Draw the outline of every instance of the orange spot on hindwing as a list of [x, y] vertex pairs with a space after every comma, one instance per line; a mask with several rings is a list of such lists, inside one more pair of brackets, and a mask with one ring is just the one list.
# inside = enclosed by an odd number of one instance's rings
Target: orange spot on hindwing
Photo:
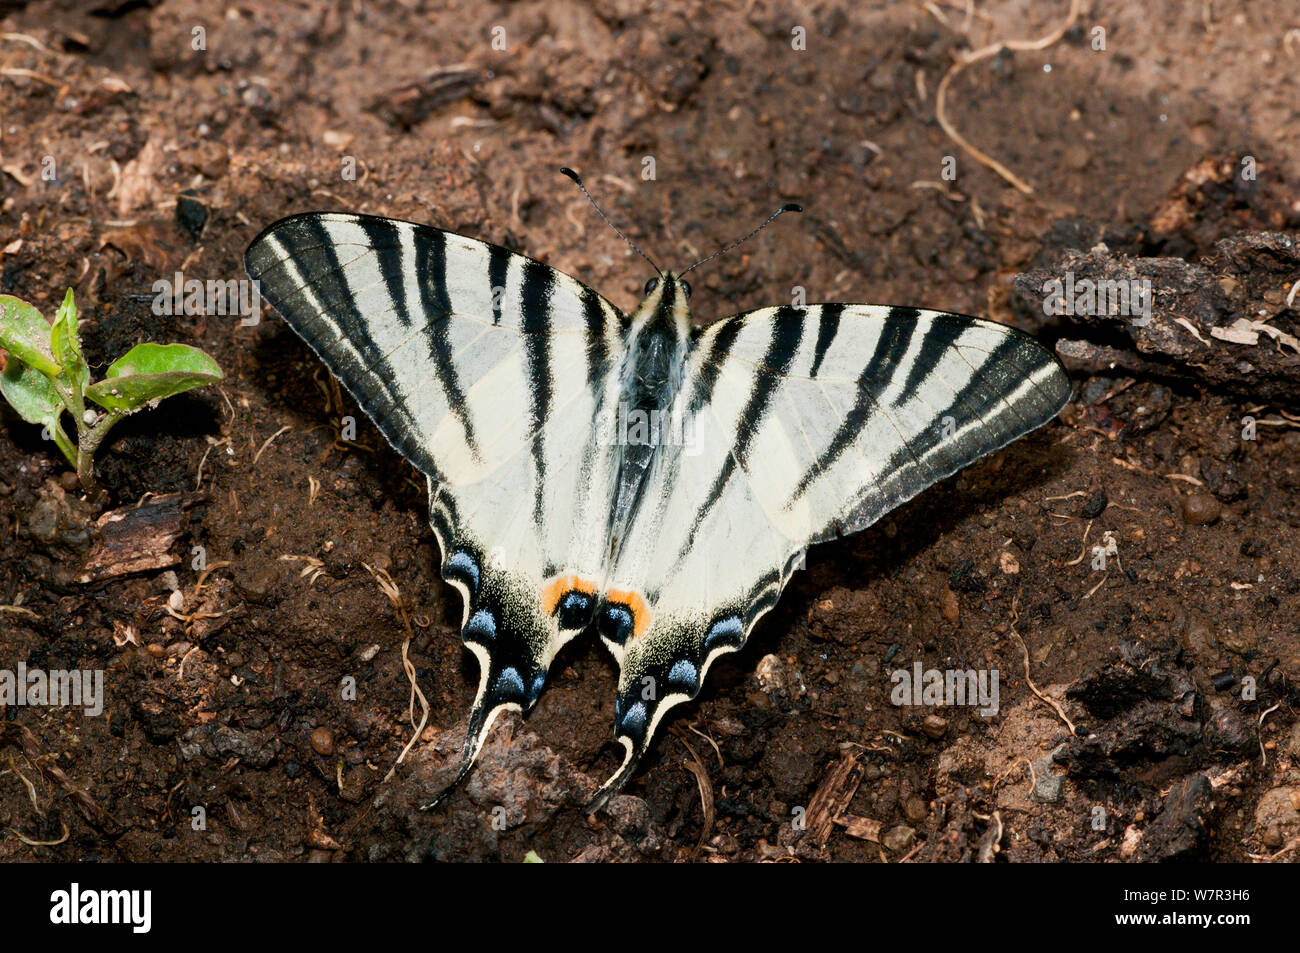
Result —
[[591, 597], [595, 596], [597, 589], [596, 584], [573, 574], [561, 574], [553, 578], [543, 586], [541, 593], [544, 611], [549, 615], [554, 614], [562, 598], [570, 592], [579, 592]]
[[632, 638], [641, 638], [650, 625], [651, 615], [649, 607], [644, 597], [639, 593], [632, 591], [610, 590], [605, 595], [606, 603], [624, 605], [632, 615], [633, 625]]

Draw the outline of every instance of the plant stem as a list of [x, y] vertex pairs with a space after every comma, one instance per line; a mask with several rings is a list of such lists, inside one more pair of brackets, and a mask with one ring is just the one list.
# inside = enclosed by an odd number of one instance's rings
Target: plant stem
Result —
[[104, 414], [93, 427], [88, 427], [84, 422], [84, 418], [78, 420], [77, 473], [83, 489], [88, 493], [93, 492], [97, 486], [94, 476], [93, 463], [95, 453], [112, 427], [126, 415], [111, 411]]
[[46, 424], [46, 428], [50, 434], [56, 445], [70, 465], [77, 466], [77, 450], [63, 430], [58, 415]]

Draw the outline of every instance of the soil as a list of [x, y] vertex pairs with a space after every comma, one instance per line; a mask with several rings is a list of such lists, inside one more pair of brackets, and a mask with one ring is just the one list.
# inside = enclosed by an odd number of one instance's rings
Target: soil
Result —
[[[52, 311], [68, 285], [78, 294], [86, 353], [96, 373], [140, 340], [184, 341], [215, 356], [226, 378], [124, 422], [97, 462], [107, 501], [82, 501], [52, 445], [5, 407], [0, 418], [0, 668], [103, 669], [105, 711], [8, 706], [0, 730], [0, 860], [124, 860], [587, 860], [1090, 861], [1295, 859], [1300, 828], [1300, 427], [1294, 356], [1283, 341], [1261, 335], [1257, 360], [1207, 361], [1242, 345], [1206, 333], [1233, 320], [1238, 283], [1258, 298], [1251, 319], [1300, 337], [1293, 244], [1300, 239], [1300, 127], [1295, 124], [1300, 28], [1291, 0], [1090, 2], [1061, 40], [1041, 50], [1003, 51], [961, 70], [946, 91], [948, 116], [961, 133], [1032, 186], [1026, 195], [958, 148], [936, 119], [936, 90], [956, 53], [1051, 34], [1067, 3], [849, 4], [558, 2], [97, 2], [0, 2], [0, 289]], [[611, 732], [615, 667], [594, 639], [568, 648], [532, 716], [500, 720], [471, 779], [434, 811], [419, 810], [452, 771], [478, 670], [458, 640], [459, 596], [438, 578], [423, 486], [272, 312], [256, 327], [224, 315], [155, 316], [152, 286], [159, 278], [242, 279], [242, 249], [266, 224], [294, 211], [337, 208], [421, 221], [516, 248], [574, 275], [630, 309], [648, 274], [557, 170], [576, 167], [615, 220], [658, 261], [686, 265], [747, 231], [787, 200], [807, 207], [694, 275], [697, 321], [790, 299], [887, 302], [979, 314], [1027, 327], [1069, 356], [1079, 395], [1058, 421], [934, 488], [862, 534], [818, 547], [744, 651], [717, 663], [699, 700], [678, 710], [624, 795], [590, 819], [581, 805], [620, 760]], [[1024, 275], [1154, 261], [1187, 267], [1180, 293], [1215, 305], [1169, 314], [1194, 318], [1206, 351], [1043, 314]], [[177, 536], [157, 568], [80, 583], [99, 514], [174, 492]], [[999, 712], [893, 705], [891, 672], [921, 667], [999, 672]], [[424, 733], [389, 777], [413, 732], [402, 617], [369, 570], [389, 573], [412, 625], [409, 658], [430, 710]], [[1215, 244], [1262, 237], [1276, 253], [1267, 271]], [[354, 442], [339, 441], [345, 416], [360, 420]]]

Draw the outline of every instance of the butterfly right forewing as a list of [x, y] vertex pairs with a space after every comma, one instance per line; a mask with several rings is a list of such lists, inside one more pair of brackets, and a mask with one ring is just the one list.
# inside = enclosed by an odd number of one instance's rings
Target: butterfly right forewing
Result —
[[713, 659], [742, 645], [756, 620], [774, 605], [806, 545], [864, 528], [927, 487], [1054, 418], [1071, 394], [1067, 377], [1052, 354], [1025, 334], [992, 322], [941, 312], [873, 306], [829, 305], [764, 309], [720, 321], [699, 334], [674, 411], [698, 440], [694, 453], [667, 453], [645, 493], [650, 505], [638, 515], [610, 577], [615, 587], [647, 589], [649, 623], [643, 636], [611, 647], [621, 667], [616, 733], [628, 752], [623, 768], [601, 793], [605, 797], [624, 780], [669, 706], [695, 696]]

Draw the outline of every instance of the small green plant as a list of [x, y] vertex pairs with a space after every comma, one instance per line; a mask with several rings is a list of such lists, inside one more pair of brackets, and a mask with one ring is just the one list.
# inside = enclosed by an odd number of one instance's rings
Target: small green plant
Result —
[[[51, 324], [34, 306], [13, 296], [0, 295], [0, 347], [9, 353], [0, 380], [0, 393], [25, 421], [42, 426], [75, 470], [86, 492], [96, 490], [92, 459], [110, 430], [123, 418], [175, 394], [210, 384], [223, 378], [217, 363], [201, 350], [182, 344], [141, 343], [108, 367], [103, 380], [90, 384], [90, 371], [81, 350], [73, 291], [69, 289]], [[62, 417], [65, 411], [76, 424], [75, 445], [63, 428]], [[88, 400], [103, 410], [88, 406]]]

